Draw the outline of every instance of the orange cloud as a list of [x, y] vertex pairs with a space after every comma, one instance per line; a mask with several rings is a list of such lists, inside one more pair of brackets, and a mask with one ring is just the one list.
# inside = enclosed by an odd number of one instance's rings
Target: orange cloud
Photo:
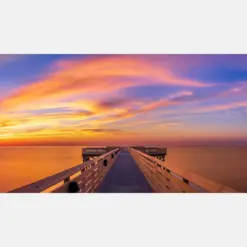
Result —
[[[29, 105], [31, 103], [42, 104], [43, 102], [56, 101], [66, 97], [98, 92], [109, 92], [123, 88], [134, 86], [142, 86], [149, 85], [151, 80], [153, 84], [160, 84], [175, 85], [195, 87], [205, 87], [207, 85], [198, 81], [189, 80], [177, 77], [169, 70], [163, 67], [156, 65], [154, 66], [150, 63], [148, 61], [133, 57], [109, 57], [111, 58], [90, 59], [83, 61], [62, 62], [58, 63], [54, 72], [45, 78], [39, 81], [31, 83], [18, 89], [10, 95], [0, 101], [0, 108], [7, 109], [15, 109], [20, 107]], [[142, 80], [134, 80], [136, 79], [144, 79]]]
[[[184, 104], [183, 99], [194, 95], [192, 91], [186, 90], [180, 91], [165, 98], [154, 101], [125, 97], [122, 95], [119, 97], [112, 97], [119, 94], [118, 90], [130, 87], [154, 85], [165, 85], [189, 87], [205, 87], [206, 85], [198, 81], [189, 80], [181, 78], [176, 75], [169, 69], [160, 65], [151, 63], [146, 60], [129, 56], [118, 56], [114, 57], [106, 57], [98, 59], [90, 59], [82, 61], [62, 61], [56, 64], [52, 73], [39, 81], [30, 83], [25, 86], [18, 88], [10, 95], [0, 100], [0, 140], [12, 140], [19, 143], [21, 139], [25, 144], [29, 140], [42, 143], [46, 141], [51, 144], [54, 140], [68, 143], [79, 142], [83, 140], [109, 141], [116, 140], [120, 134], [122, 139], [131, 140], [136, 137], [140, 138], [143, 133], [144, 128], [139, 128], [135, 133], [129, 130], [133, 129], [142, 123], [134, 120], [140, 115], [146, 116], [156, 110], [173, 106]], [[181, 125], [181, 122], [174, 121], [159, 123], [154, 119], [152, 127], [158, 127], [164, 131], [170, 127], [166, 136], [179, 134], [178, 130], [170, 131], [173, 127]], [[154, 128], [145, 128], [145, 136], [160, 135]], [[118, 125], [120, 120], [126, 120], [126, 123]], [[115, 127], [109, 126], [115, 123]]]

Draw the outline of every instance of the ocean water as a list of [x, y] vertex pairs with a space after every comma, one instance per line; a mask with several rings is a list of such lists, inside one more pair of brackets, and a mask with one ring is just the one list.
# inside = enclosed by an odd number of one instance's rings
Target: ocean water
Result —
[[[81, 146], [71, 146], [67, 147], [61, 146], [56, 147], [0, 147], [0, 192], [5, 192], [36, 181], [45, 177], [74, 166], [81, 163]], [[167, 162], [174, 165], [181, 166], [186, 170], [203, 176], [212, 180], [222, 183], [235, 189], [241, 192], [247, 192], [247, 147], [195, 147], [173, 148], [168, 148]]]
[[72, 146], [68, 147], [61, 146], [53, 147], [40, 147], [37, 146], [33, 147], [0, 147], [0, 192], [5, 192], [19, 187], [33, 182], [69, 168], [81, 163], [82, 159], [82, 154], [81, 147]]

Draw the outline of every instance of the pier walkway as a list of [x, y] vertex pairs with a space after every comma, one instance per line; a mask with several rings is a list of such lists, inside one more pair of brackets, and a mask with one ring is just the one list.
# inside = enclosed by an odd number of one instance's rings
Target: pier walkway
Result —
[[215, 193], [224, 192], [236, 192], [234, 189], [185, 170], [182, 166], [168, 163], [165, 158], [167, 154], [167, 148], [143, 147], [111, 147], [83, 148], [82, 153], [82, 163], [78, 165], [35, 182], [10, 191], [12, 193], [45, 193], [49, 192], [54, 193], [147, 193], [151, 192], [160, 193], [172, 193], [211, 192]]
[[115, 193], [130, 193], [135, 192], [140, 193], [145, 192], [143, 193], [153, 192], [153, 191], [147, 181], [143, 174], [137, 166], [129, 151], [125, 150], [121, 150], [119, 154], [115, 161], [113, 166], [106, 176], [102, 184], [96, 192], [106, 193], [110, 192]]

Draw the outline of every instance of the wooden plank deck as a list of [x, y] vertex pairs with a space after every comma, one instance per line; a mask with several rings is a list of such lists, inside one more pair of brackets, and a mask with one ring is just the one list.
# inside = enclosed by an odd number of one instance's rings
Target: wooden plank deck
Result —
[[143, 174], [137, 166], [134, 160], [130, 154], [127, 150], [122, 150], [116, 159], [115, 163], [111, 169], [110, 169], [100, 187], [96, 192], [103, 193], [148, 193], [153, 192], [152, 188], [151, 188]]

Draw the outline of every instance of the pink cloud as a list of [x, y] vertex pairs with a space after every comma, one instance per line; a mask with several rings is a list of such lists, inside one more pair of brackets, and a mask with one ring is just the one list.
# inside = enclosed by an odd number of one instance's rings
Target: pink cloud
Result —
[[36, 102], [41, 102], [48, 99], [59, 100], [63, 99], [68, 96], [84, 94], [96, 92], [111, 92], [123, 88], [135, 86], [141, 86], [150, 85], [150, 80], [154, 84], [162, 84], [174, 86], [195, 87], [203, 87], [208, 86], [202, 82], [181, 78], [173, 74], [171, 70], [161, 66], [155, 65], [143, 59], [132, 57], [109, 57], [111, 58], [90, 59], [83, 61], [62, 61], [57, 64], [57, 69], [54, 73], [39, 81], [31, 83], [15, 90], [11, 95], [1, 100], [0, 105], [1, 108], [13, 108]]
[[210, 106], [196, 108], [188, 112], [193, 113], [206, 113], [220, 111], [224, 111], [233, 109], [241, 107], [247, 107], [247, 101], [245, 102], [235, 102], [223, 104], [219, 104]]

